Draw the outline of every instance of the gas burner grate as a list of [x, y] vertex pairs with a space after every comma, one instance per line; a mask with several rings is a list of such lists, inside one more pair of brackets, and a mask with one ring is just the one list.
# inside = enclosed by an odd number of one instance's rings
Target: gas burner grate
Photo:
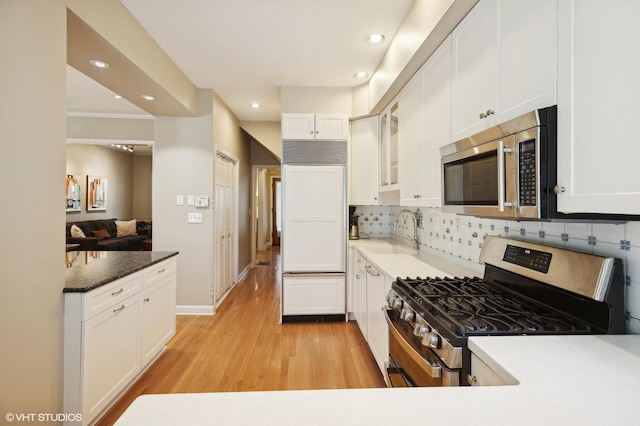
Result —
[[405, 290], [420, 307], [422, 312], [437, 320], [447, 329], [459, 336], [482, 335], [536, 334], [586, 334], [592, 332], [590, 326], [569, 316], [511, 292], [496, 284], [476, 277], [454, 278], [438, 278], [397, 279], [396, 283]]

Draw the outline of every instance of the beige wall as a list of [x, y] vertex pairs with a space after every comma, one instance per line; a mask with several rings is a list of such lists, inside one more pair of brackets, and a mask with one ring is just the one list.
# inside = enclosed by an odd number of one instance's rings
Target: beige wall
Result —
[[241, 128], [243, 129], [257, 141], [273, 154], [280, 161], [282, 157], [281, 128], [281, 121], [273, 122], [241, 121], [240, 124]]
[[154, 140], [154, 122], [153, 117], [145, 118], [115, 118], [97, 117], [67, 116], [67, 138], [72, 139], [97, 140], [146, 141], [150, 142]]
[[[154, 249], [159, 251], [176, 250], [180, 252], [177, 281], [177, 305], [213, 306], [211, 291], [213, 283], [213, 223], [214, 217], [212, 209], [196, 209], [186, 205], [186, 195], [199, 195], [213, 197], [213, 175], [214, 160], [213, 137], [213, 91], [201, 89], [198, 93], [198, 115], [193, 118], [171, 117], [157, 117], [155, 121], [155, 138], [153, 160], [153, 231]], [[187, 217], [189, 212], [198, 212], [203, 214], [203, 224], [188, 224]], [[185, 195], [185, 205], [181, 206], [176, 205], [176, 195]]]
[[133, 160], [132, 193], [133, 198], [132, 203], [132, 213], [131, 217], [140, 220], [152, 220], [152, 156], [146, 155], [134, 155]]
[[[184, 195], [186, 205], [186, 195], [204, 195], [214, 200], [214, 179], [215, 149], [218, 147], [238, 160], [239, 173], [238, 228], [238, 273], [250, 264], [251, 252], [250, 221], [249, 217], [251, 161], [250, 152], [250, 137], [239, 128], [238, 120], [212, 90], [198, 90], [198, 115], [194, 118], [156, 117], [153, 163], [153, 174], [154, 250], [176, 250], [180, 252], [178, 276], [177, 301], [178, 306], [213, 306], [212, 298], [214, 250], [213, 241], [215, 211], [212, 203], [208, 209], [196, 209], [192, 206], [176, 206], [176, 195]], [[198, 212], [203, 214], [203, 224], [188, 224], [187, 219], [188, 212]]]
[[333, 114], [351, 114], [351, 88], [304, 87], [293, 87], [289, 86], [281, 88], [281, 109], [283, 113], [310, 113]]
[[[72, 173], [79, 178], [82, 196], [82, 212], [66, 212], [66, 222], [88, 220], [116, 218], [122, 220], [137, 218], [133, 212], [133, 178], [134, 156], [125, 152], [121, 152], [102, 146], [92, 145], [68, 144], [66, 148], [67, 157], [67, 173]], [[107, 178], [107, 210], [88, 212], [86, 208], [86, 187], [88, 175]], [[147, 193], [146, 198], [151, 196]]]
[[65, 151], [66, 9], [64, 0], [2, 0], [0, 4], [0, 55], [2, 59], [0, 85], [0, 143], [2, 150], [0, 157], [0, 234], [0, 334], [3, 348], [0, 360], [0, 411], [3, 421], [5, 413], [61, 413], [63, 405], [63, 337], [64, 239], [63, 178], [65, 171]]

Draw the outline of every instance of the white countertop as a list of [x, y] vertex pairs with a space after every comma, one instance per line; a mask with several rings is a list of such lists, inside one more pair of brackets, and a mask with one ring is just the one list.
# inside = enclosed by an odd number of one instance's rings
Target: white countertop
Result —
[[353, 425], [434, 424], [519, 425], [609, 425], [635, 424], [640, 416], [640, 335], [620, 336], [531, 336], [470, 338], [470, 347], [487, 362], [500, 365], [519, 381], [519, 385], [484, 387], [415, 388], [254, 392], [145, 395], [138, 397], [118, 421], [116, 425], [306, 425]]
[[448, 256], [430, 249], [415, 250], [392, 239], [362, 239], [360, 240], [350, 240], [349, 245], [358, 249], [362, 254], [386, 273], [392, 277], [447, 277], [456, 276], [460, 277], [469, 276], [482, 276], [484, 272], [484, 266], [474, 264]]
[[[499, 374], [514, 378], [518, 385], [483, 387], [414, 388], [245, 392], [154, 395], [144, 395], [135, 400], [116, 424], [121, 426], [134, 425], [353, 425], [432, 424], [521, 425], [601, 425], [634, 424], [640, 417], [640, 335], [609, 336], [550, 336], [474, 337], [469, 339], [469, 348]], [[388, 242], [376, 240], [360, 240], [350, 243], [390, 276], [483, 275], [429, 253], [416, 253]], [[384, 244], [392, 244], [391, 253], [384, 253]]]

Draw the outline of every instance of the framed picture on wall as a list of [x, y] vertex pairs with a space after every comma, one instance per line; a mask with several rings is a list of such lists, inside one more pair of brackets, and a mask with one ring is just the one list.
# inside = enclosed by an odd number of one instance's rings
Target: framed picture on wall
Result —
[[108, 193], [107, 184], [107, 178], [91, 176], [87, 176], [87, 211], [102, 211], [107, 210], [107, 197]]
[[81, 190], [79, 176], [75, 175], [72, 173], [68, 173], [66, 176], [66, 212], [77, 212], [81, 211]]

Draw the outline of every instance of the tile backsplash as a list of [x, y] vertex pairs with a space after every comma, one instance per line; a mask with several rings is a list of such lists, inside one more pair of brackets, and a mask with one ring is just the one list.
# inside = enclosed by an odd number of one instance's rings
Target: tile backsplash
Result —
[[[622, 259], [624, 264], [626, 288], [627, 332], [640, 335], [640, 222], [629, 222], [622, 224], [617, 224], [582, 222], [557, 222], [517, 221], [479, 218], [442, 212], [439, 208], [419, 208], [422, 218], [418, 231], [419, 248], [429, 248], [475, 264], [479, 263], [479, 255], [485, 235], [497, 235], [509, 238], [562, 247]], [[414, 233], [412, 220], [409, 215], [400, 214], [395, 225], [397, 213], [405, 207], [399, 206], [358, 206], [355, 213], [359, 215], [359, 228], [361, 232], [374, 237], [390, 237], [411, 244]], [[416, 212], [416, 207], [406, 207], [412, 211]]]

